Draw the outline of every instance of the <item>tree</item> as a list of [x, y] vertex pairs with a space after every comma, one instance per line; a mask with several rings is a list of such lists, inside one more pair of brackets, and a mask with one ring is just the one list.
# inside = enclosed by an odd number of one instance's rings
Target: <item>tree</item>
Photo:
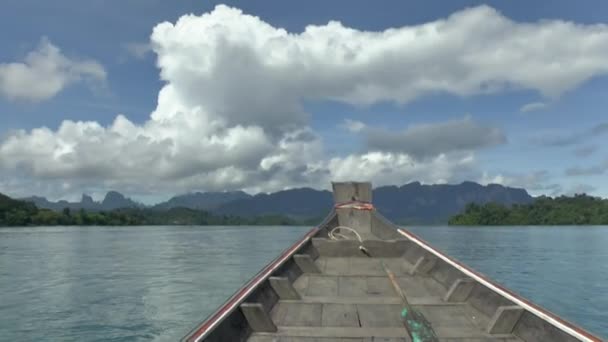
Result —
[[464, 212], [454, 216], [449, 220], [449, 224], [454, 225], [586, 225], [590, 224], [603, 225], [608, 224], [608, 200], [589, 196], [584, 194], [577, 194], [571, 197], [561, 196], [554, 198], [543, 196], [536, 199], [533, 203], [526, 205], [515, 205], [508, 207], [493, 203], [488, 203], [481, 206], [471, 203], [466, 206]]

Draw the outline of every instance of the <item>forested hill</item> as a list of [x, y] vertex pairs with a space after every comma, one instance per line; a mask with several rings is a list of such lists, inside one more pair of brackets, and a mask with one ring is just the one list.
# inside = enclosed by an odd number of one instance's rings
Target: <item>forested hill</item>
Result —
[[0, 193], [0, 226], [13, 225], [14, 223], [21, 222], [29, 217], [36, 214], [38, 210], [34, 204], [27, 202], [13, 199], [5, 195]]
[[[298, 221], [321, 218], [329, 212], [333, 205], [333, 197], [331, 191], [306, 188], [295, 188], [267, 194], [263, 193], [252, 196], [243, 192], [196, 192], [176, 196], [167, 201], [147, 208], [119, 193], [111, 192], [100, 202], [95, 202], [90, 196], [84, 195], [80, 202], [69, 202], [65, 201], [51, 202], [42, 197], [31, 197], [24, 200], [35, 202], [38, 208], [51, 209], [59, 212], [68, 207], [72, 212], [80, 210], [106, 212], [120, 208], [138, 209], [147, 214], [149, 209], [158, 210], [161, 214], [148, 214], [156, 217], [172, 209], [183, 208], [208, 211], [218, 216], [231, 216], [251, 218], [263, 216], [286, 217]], [[373, 189], [373, 202], [378, 211], [394, 222], [400, 224], [446, 224], [449, 218], [463, 211], [468, 203], [484, 204], [492, 202], [506, 205], [531, 203], [534, 199], [524, 189], [508, 187], [496, 184], [482, 185], [472, 182], [463, 182], [459, 184], [422, 184], [418, 182], [413, 182], [400, 186], [383, 186]]]
[[[305, 225], [310, 225], [314, 223], [304, 220], [299, 221], [280, 215], [269, 215], [250, 217], [245, 218], [232, 215], [216, 215], [207, 211], [184, 208], [172, 208], [166, 211], [137, 208], [116, 209], [108, 211], [88, 211], [84, 209], [72, 210], [68, 207], [60, 211], [37, 208], [35, 204], [25, 201], [15, 200], [0, 193], [0, 226], [44, 226], [67, 225], [113, 226], [124, 225]], [[320, 219], [314, 218], [315, 223]]]
[[546, 197], [537, 198], [533, 203], [525, 205], [515, 205], [508, 207], [500, 204], [490, 203], [482, 205], [472, 204], [467, 205], [463, 213], [453, 216], [449, 221], [449, 225], [608, 225], [608, 200], [590, 196], [583, 194], [571, 197], [563, 196], [554, 198]]

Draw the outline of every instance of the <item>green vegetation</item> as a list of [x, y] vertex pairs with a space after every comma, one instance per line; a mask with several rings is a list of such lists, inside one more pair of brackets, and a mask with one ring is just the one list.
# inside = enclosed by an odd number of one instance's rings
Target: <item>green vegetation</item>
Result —
[[84, 210], [72, 211], [68, 208], [63, 209], [62, 213], [46, 209], [39, 209], [32, 203], [12, 199], [0, 193], [0, 226], [44, 226], [67, 225], [115, 226], [130, 225], [307, 225], [309, 220], [301, 221], [278, 215], [268, 215], [249, 218], [223, 215], [215, 215], [206, 211], [196, 210], [185, 208], [175, 208], [165, 211], [146, 209], [121, 209], [104, 212], [88, 212]]
[[493, 203], [482, 205], [472, 203], [467, 205], [464, 212], [452, 217], [449, 221], [449, 225], [608, 225], [608, 199], [603, 199], [582, 194], [577, 194], [572, 197], [562, 196], [554, 198], [546, 197], [540, 197], [530, 204], [526, 205], [514, 205], [510, 207]]

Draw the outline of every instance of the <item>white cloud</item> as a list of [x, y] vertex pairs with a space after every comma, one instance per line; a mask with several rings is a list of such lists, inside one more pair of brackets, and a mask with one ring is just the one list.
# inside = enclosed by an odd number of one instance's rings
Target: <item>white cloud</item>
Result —
[[32, 51], [25, 56], [23, 62], [0, 63], [0, 95], [10, 100], [31, 101], [42, 101], [53, 97], [65, 88], [71, 84], [84, 81], [105, 82], [106, 72], [100, 64], [93, 60], [83, 60], [71, 59], [62, 54], [59, 48], [54, 45], [47, 39], [43, 38], [36, 50]]
[[355, 154], [344, 157], [337, 157], [330, 159], [328, 166], [332, 180], [339, 181], [359, 180], [363, 181], [370, 180], [376, 186], [402, 184], [415, 180], [425, 183], [444, 183], [458, 181], [471, 174], [475, 164], [474, 155], [470, 153], [460, 154], [441, 154], [429, 160], [419, 161], [405, 154], [382, 152], [369, 152], [364, 154]]
[[[330, 179], [352, 178], [375, 180], [376, 184], [401, 183], [416, 179], [431, 183], [453, 180], [470, 171], [474, 164], [473, 150], [480, 145], [477, 140], [454, 148], [446, 142], [424, 154], [424, 161], [411, 149], [388, 149], [344, 156], [326, 155], [321, 140], [310, 127], [310, 114], [304, 110], [304, 102], [331, 100], [354, 105], [366, 105], [385, 100], [403, 104], [426, 95], [442, 92], [463, 96], [500, 92], [518, 88], [535, 90], [548, 97], [557, 96], [591, 78], [608, 72], [608, 28], [601, 25], [581, 25], [560, 21], [517, 23], [486, 6], [467, 9], [433, 22], [375, 32], [356, 30], [335, 22], [320, 26], [308, 26], [302, 33], [291, 33], [221, 4], [208, 14], [183, 16], [175, 23], [163, 22], [153, 29], [150, 45], [156, 54], [161, 77], [166, 83], [159, 93], [157, 107], [146, 122], [134, 123], [122, 115], [107, 127], [95, 122], [65, 121], [56, 131], [45, 128], [16, 132], [0, 143], [0, 167], [7, 174], [18, 174], [24, 185], [33, 180], [72, 183], [71, 190], [89, 185], [117, 188], [129, 193], [172, 192], [194, 189], [208, 190], [238, 188], [270, 190], [303, 185], [326, 186]], [[24, 63], [3, 65], [2, 92], [9, 98], [39, 100], [52, 96], [69, 84], [84, 79], [103, 79], [106, 72], [95, 62], [70, 60], [48, 42], [43, 42], [39, 50], [29, 54]], [[496, 142], [501, 133], [491, 129], [471, 131], [482, 136], [481, 146]], [[578, 42], [574, 45], [563, 45], [564, 41]], [[467, 121], [465, 127], [477, 125]]]
[[355, 120], [347, 119], [346, 118], [342, 124], [341, 123], [341, 128], [345, 129], [350, 132], [352, 133], [356, 133], [360, 132], [366, 128], [366, 126], [363, 122]]
[[532, 102], [534, 103], [530, 103], [523, 105], [520, 109], [520, 111], [524, 113], [541, 110], [547, 107], [547, 104], [543, 102]]

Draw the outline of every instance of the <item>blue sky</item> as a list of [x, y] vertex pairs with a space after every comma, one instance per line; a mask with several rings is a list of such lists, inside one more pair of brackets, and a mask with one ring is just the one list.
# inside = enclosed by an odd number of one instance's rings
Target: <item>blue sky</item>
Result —
[[[608, 5], [602, 1], [570, 2], [478, 1], [309, 1], [305, 2], [265, 1], [222, 2], [227, 11], [217, 10], [218, 1], [126, 1], [110, 6], [103, 0], [41, 2], [7, 0], [0, 17], [0, 140], [0, 191], [16, 196], [39, 194], [54, 198], [78, 198], [83, 191], [98, 197], [113, 188], [147, 202], [189, 191], [244, 189], [251, 192], [269, 191], [298, 186], [327, 187], [332, 179], [366, 178], [377, 184], [401, 184], [418, 180], [428, 183], [470, 180], [524, 187], [535, 195], [583, 192], [608, 197], [608, 165], [606, 97], [608, 86]], [[310, 24], [324, 29], [307, 41], [304, 32]], [[352, 48], [359, 61], [351, 63], [343, 52]], [[408, 40], [412, 31], [430, 29], [418, 39]], [[387, 44], [390, 28], [399, 31]], [[446, 36], [440, 45], [432, 32]], [[249, 42], [240, 37], [257, 30]], [[120, 113], [128, 123], [115, 124]], [[159, 102], [160, 90], [171, 94]], [[276, 44], [267, 35], [283, 37]], [[339, 27], [328, 25], [329, 21], [340, 21]], [[349, 129], [346, 122], [359, 123]], [[243, 17], [259, 17], [251, 22]]]

